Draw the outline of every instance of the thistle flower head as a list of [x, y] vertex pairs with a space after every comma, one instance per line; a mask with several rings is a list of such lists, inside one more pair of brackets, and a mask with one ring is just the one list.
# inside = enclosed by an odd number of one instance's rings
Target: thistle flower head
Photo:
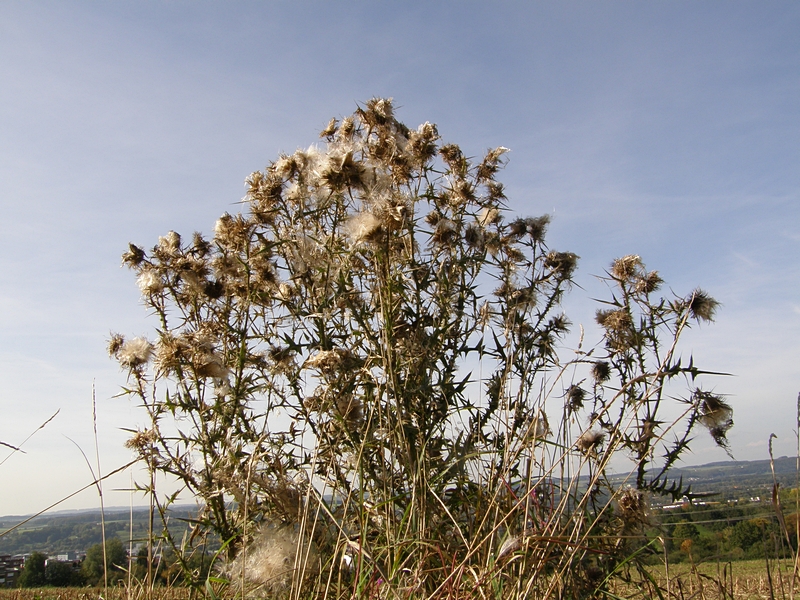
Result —
[[379, 240], [381, 236], [382, 226], [381, 220], [376, 216], [370, 212], [362, 212], [351, 217], [346, 224], [346, 230], [351, 239], [354, 244], [359, 244], [363, 242], [374, 242]]
[[176, 231], [169, 231], [165, 236], [159, 237], [159, 241], [157, 247], [159, 251], [169, 256], [175, 255], [180, 251], [181, 237]]
[[248, 246], [250, 242], [251, 233], [253, 224], [248, 219], [241, 215], [237, 215], [233, 216], [228, 213], [224, 213], [216, 222], [214, 230], [214, 239], [220, 247], [233, 250], [242, 250]]
[[121, 366], [131, 369], [141, 367], [149, 362], [153, 354], [153, 346], [149, 341], [142, 337], [138, 337], [124, 342], [115, 354]]
[[384, 125], [393, 118], [393, 113], [392, 98], [373, 98], [366, 102], [366, 109], [359, 109], [358, 114], [364, 122], [371, 126]]
[[454, 144], [447, 144], [439, 147], [439, 154], [447, 165], [452, 173], [465, 177], [469, 166], [468, 162], [460, 148]]
[[501, 164], [501, 158], [505, 153], [509, 152], [509, 149], [501, 146], [490, 150], [489, 150], [481, 163], [478, 167], [476, 175], [476, 179], [479, 181], [491, 180], [498, 171]]
[[438, 132], [436, 126], [426, 121], [424, 124], [420, 125], [416, 131], [409, 132], [409, 140], [407, 149], [418, 166], [424, 165], [436, 155], [437, 147], [435, 142], [439, 139]]
[[329, 153], [320, 173], [322, 179], [333, 191], [340, 191], [348, 187], [355, 188], [362, 188], [364, 183], [363, 177], [364, 173], [364, 168], [360, 161], [356, 160], [352, 151], [340, 152], [334, 151]]
[[464, 239], [469, 247], [478, 250], [482, 250], [484, 246], [484, 234], [481, 227], [475, 224], [470, 224], [465, 228], [464, 235]]
[[733, 427], [733, 409], [721, 396], [705, 391], [697, 389], [693, 396], [693, 400], [698, 407], [698, 419], [709, 431], [716, 444], [724, 449], [730, 454], [727, 437], [727, 432]]
[[332, 138], [336, 133], [338, 129], [338, 122], [336, 118], [332, 118], [325, 127], [320, 133], [320, 138]]
[[122, 260], [124, 264], [130, 267], [137, 267], [146, 259], [146, 255], [143, 249], [129, 242], [129, 250], [122, 255]]
[[713, 322], [715, 313], [720, 304], [706, 292], [699, 288], [694, 290], [690, 296], [685, 300], [691, 315], [696, 321]]
[[640, 491], [630, 487], [623, 490], [617, 499], [617, 505], [618, 511], [625, 527], [630, 528], [647, 523], [647, 510], [648, 508], [646, 496]]
[[645, 274], [637, 281], [635, 290], [639, 293], [648, 294], [652, 293], [660, 288], [663, 283], [663, 279], [659, 275], [657, 271], [652, 271]]
[[451, 244], [457, 238], [457, 229], [456, 225], [451, 219], [441, 218], [438, 221], [431, 237], [432, 242], [435, 244], [445, 246]]
[[338, 370], [349, 357], [349, 353], [345, 350], [339, 348], [331, 350], [322, 350], [307, 359], [305, 363], [307, 367], [315, 368], [323, 373], [331, 373]]
[[161, 278], [153, 268], [148, 268], [141, 271], [137, 278], [137, 284], [143, 296], [149, 296], [158, 293], [164, 289], [164, 284]]
[[108, 353], [110, 357], [116, 357], [119, 351], [125, 343], [125, 339], [122, 335], [118, 333], [114, 333], [109, 340], [107, 347]]
[[566, 392], [566, 398], [567, 410], [571, 413], [577, 411], [583, 407], [586, 396], [586, 391], [578, 385], [571, 385]]
[[353, 136], [356, 130], [356, 126], [355, 121], [352, 117], [345, 117], [342, 121], [338, 131], [338, 138], [343, 140], [352, 139]]
[[479, 225], [484, 228], [492, 224], [498, 223], [500, 221], [501, 217], [500, 211], [495, 207], [483, 207], [475, 219]]
[[605, 434], [599, 430], [587, 430], [579, 437], [576, 443], [578, 450], [587, 455], [596, 453], [598, 447], [602, 444], [605, 439]]
[[552, 251], [547, 254], [545, 261], [545, 266], [557, 274], [560, 279], [570, 280], [577, 266], [577, 262], [579, 257], [575, 254], [570, 252], [560, 252]]
[[293, 581], [303, 580], [305, 576], [315, 574], [319, 569], [319, 561], [318, 552], [312, 542], [295, 527], [267, 523], [262, 525], [252, 541], [240, 552], [239, 556], [225, 567], [225, 574], [234, 582], [243, 582], [245, 588], [242, 592], [244, 596], [261, 597], [273, 597], [290, 591]]
[[158, 453], [155, 445], [158, 441], [156, 432], [151, 429], [148, 430], [137, 430], [124, 444], [125, 447], [135, 451], [139, 457], [148, 460]]
[[229, 369], [225, 366], [223, 358], [218, 354], [214, 352], [208, 352], [196, 354], [193, 361], [195, 371], [198, 376], [216, 379], [225, 379], [229, 374]]
[[155, 353], [155, 363], [158, 374], [166, 374], [174, 372], [182, 367], [186, 358], [189, 353], [189, 346], [185, 338], [176, 336], [169, 333], [163, 333], [158, 341]]
[[594, 380], [598, 383], [603, 383], [609, 380], [611, 375], [611, 369], [610, 364], [606, 361], [595, 361], [592, 367], [591, 373]]
[[643, 264], [639, 255], [627, 255], [620, 258], [615, 259], [611, 266], [611, 275], [619, 281], [629, 281], [639, 274], [643, 268]]

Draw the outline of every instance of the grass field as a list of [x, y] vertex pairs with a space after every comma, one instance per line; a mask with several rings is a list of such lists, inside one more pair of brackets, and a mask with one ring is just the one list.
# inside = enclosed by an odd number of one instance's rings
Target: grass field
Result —
[[[694, 566], [685, 563], [669, 566], [669, 581], [664, 566], [653, 567], [652, 574], [664, 591], [663, 598], [673, 600], [787, 600], [796, 598], [800, 592], [798, 582], [791, 586], [793, 567], [792, 561], [771, 561], [768, 570], [765, 561], [738, 561], [725, 563], [704, 563]], [[142, 588], [110, 587], [107, 596], [102, 588], [49, 588], [27, 589], [0, 589], [0, 600], [96, 600], [100, 598], [107, 600], [143, 600], [148, 597]], [[152, 598], [156, 600], [189, 600], [190, 592], [188, 588], [163, 587], [153, 590]], [[619, 585], [611, 590], [608, 598], [640, 599], [645, 597], [642, 593]]]
[[[791, 560], [777, 561], [770, 561], [768, 571], [766, 562], [762, 560], [748, 560], [729, 562], [707, 562], [695, 565], [684, 563], [670, 565], [668, 570], [663, 566], [653, 567], [651, 573], [664, 590], [664, 598], [683, 600], [697, 599], [702, 600], [734, 600], [777, 599], [786, 600], [795, 598], [800, 591], [800, 582], [796, 581], [792, 586], [793, 564]], [[644, 598], [644, 596], [620, 585], [614, 592], [621, 598]]]

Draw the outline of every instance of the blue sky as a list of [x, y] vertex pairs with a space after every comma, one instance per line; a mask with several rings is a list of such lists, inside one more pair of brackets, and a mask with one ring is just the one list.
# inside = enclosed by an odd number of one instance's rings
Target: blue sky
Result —
[[[92, 454], [91, 392], [96, 382], [102, 468], [107, 471], [129, 460], [123, 427], [136, 427], [145, 417], [125, 398], [114, 398], [125, 378], [104, 351], [109, 331], [149, 335], [154, 325], [141, 305], [133, 276], [118, 265], [129, 240], [149, 247], [168, 230], [209, 232], [220, 213], [236, 210], [246, 176], [283, 152], [311, 144], [331, 116], [344, 116], [371, 96], [393, 96], [399, 118], [411, 126], [435, 121], [441, 134], [475, 156], [499, 144], [512, 149], [503, 175], [512, 210], [523, 215], [551, 214], [550, 246], [581, 255], [577, 287], [565, 305], [571, 320], [592, 330], [592, 298], [604, 294], [596, 279], [615, 257], [636, 253], [681, 295], [700, 285], [723, 303], [716, 323], [691, 332], [682, 348], [702, 366], [736, 375], [707, 381], [708, 387], [727, 394], [736, 411], [731, 448], [738, 459], [766, 459], [766, 439], [774, 431], [777, 455], [796, 452], [795, 411], [800, 377], [800, 5], [792, 2], [287, 2], [5, 2], [0, 11], [0, 441], [17, 444], [59, 408], [61, 414], [1, 465], [0, 515], [29, 513], [45, 507], [91, 481], [87, 466], [68, 436]], [[704, 435], [697, 438], [689, 464], [726, 459]], [[107, 485], [107, 504], [126, 505], [129, 478], [126, 474]], [[96, 496], [87, 491], [61, 507], [95, 506]]]

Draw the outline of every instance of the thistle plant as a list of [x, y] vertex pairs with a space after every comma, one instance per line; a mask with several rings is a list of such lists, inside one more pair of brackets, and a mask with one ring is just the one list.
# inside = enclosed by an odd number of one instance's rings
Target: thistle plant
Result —
[[[458, 146], [441, 141], [435, 124], [410, 129], [396, 119], [390, 99], [372, 99], [348, 118], [330, 120], [318, 144], [281, 157], [247, 178], [246, 212], [221, 216], [210, 239], [197, 232], [188, 240], [171, 230], [148, 252], [132, 243], [122, 260], [135, 272], [144, 303], [159, 321], [152, 340], [113, 335], [108, 349], [130, 376], [128, 390], [146, 410], [150, 421], [129, 443], [151, 470], [173, 477], [201, 502], [193, 537], [175, 550], [190, 553], [207, 532], [223, 539], [229, 577], [247, 587], [334, 597], [362, 594], [438, 597], [512, 586], [518, 593], [581, 594], [604, 584], [602, 577], [585, 577], [594, 568], [613, 568], [630, 548], [597, 539], [612, 530], [630, 532], [643, 523], [643, 490], [664, 491], [668, 469], [686, 448], [695, 424], [705, 424], [723, 445], [731, 413], [723, 398], [698, 388], [677, 403], [686, 408], [672, 421], [659, 420], [663, 405], [675, 405], [664, 384], [703, 373], [676, 358], [676, 340], [693, 320], [711, 320], [717, 302], [698, 290], [685, 299], [654, 300], [660, 279], [633, 256], [615, 261], [607, 277], [618, 292], [597, 318], [606, 333], [601, 347], [562, 359], [562, 340], [571, 325], [559, 306], [574, 277], [578, 256], [546, 246], [547, 217], [511, 217], [502, 185], [496, 179], [508, 149], [490, 149], [481, 160], [469, 159]], [[634, 488], [599, 493], [609, 459], [619, 449], [634, 460]], [[286, 548], [287, 540], [297, 545], [289, 568], [270, 582], [268, 566], [276, 561], [263, 546]], [[592, 475], [590, 489], [578, 483], [580, 473]], [[658, 462], [654, 454], [666, 444], [667, 458]], [[683, 428], [673, 444], [667, 437], [679, 426]]]

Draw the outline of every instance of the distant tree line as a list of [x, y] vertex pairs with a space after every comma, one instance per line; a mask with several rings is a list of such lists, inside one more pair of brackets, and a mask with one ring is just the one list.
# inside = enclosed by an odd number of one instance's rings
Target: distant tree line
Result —
[[[797, 513], [784, 514], [785, 531], [781, 526], [771, 502], [758, 503], [724, 503], [693, 506], [687, 505], [681, 508], [661, 512], [651, 520], [657, 525], [651, 534], [662, 536], [670, 562], [757, 559], [787, 557], [797, 548]], [[783, 506], [794, 507], [796, 490], [787, 490], [783, 495]]]

